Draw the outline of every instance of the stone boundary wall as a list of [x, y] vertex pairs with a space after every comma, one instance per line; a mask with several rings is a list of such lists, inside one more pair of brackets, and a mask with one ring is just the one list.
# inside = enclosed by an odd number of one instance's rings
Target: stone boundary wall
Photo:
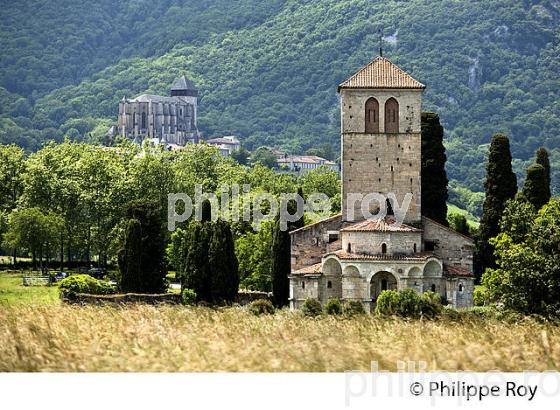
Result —
[[79, 294], [73, 295], [61, 295], [61, 300], [66, 303], [73, 304], [91, 304], [95, 305], [118, 304], [139, 303], [155, 305], [162, 304], [172, 304], [174, 305], [181, 304], [181, 295], [173, 293], [161, 294], [144, 294], [128, 293], [126, 294], [102, 295]]
[[238, 292], [237, 299], [238, 304], [243, 306], [251, 303], [257, 300], [267, 300], [272, 301], [272, 293], [256, 291], [250, 291], [242, 290]]
[[[100, 295], [83, 294], [69, 295], [61, 296], [61, 300], [65, 303], [71, 304], [94, 305], [108, 305], [138, 303], [155, 305], [164, 304], [178, 305], [182, 303], [181, 294], [176, 293], [158, 294], [146, 294], [128, 293], [126, 294]], [[253, 291], [245, 291], [243, 290], [238, 293], [236, 301], [239, 305], [246, 305], [256, 300], [264, 299], [272, 301], [272, 293]]]

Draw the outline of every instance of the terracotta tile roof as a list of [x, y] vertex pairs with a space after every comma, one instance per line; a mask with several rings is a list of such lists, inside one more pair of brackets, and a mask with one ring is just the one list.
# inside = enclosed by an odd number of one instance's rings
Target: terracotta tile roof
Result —
[[432, 252], [428, 252], [412, 254], [395, 255], [381, 254], [365, 254], [349, 253], [344, 250], [340, 250], [326, 254], [323, 256], [333, 255], [338, 257], [338, 259], [345, 260], [385, 260], [420, 261], [424, 261], [430, 258], [435, 256]]
[[425, 85], [416, 80], [393, 63], [384, 57], [378, 57], [363, 67], [356, 73], [348, 79], [339, 85], [338, 90], [345, 88], [367, 88], [412, 89], [424, 89]]
[[421, 232], [421, 230], [411, 226], [404, 224], [397, 225], [395, 219], [391, 217], [387, 217], [383, 218], [377, 218], [365, 220], [346, 227], [340, 231], [347, 232], [354, 232], [358, 231], [369, 232]]
[[240, 141], [236, 138], [235, 140], [222, 137], [215, 137], [217, 138], [212, 138], [207, 140], [206, 143], [209, 144], [218, 144], [235, 145], [239, 145]]
[[278, 163], [292, 163], [290, 162], [299, 163], [303, 163], [318, 164], [322, 163], [326, 165], [335, 165], [336, 163], [317, 156], [309, 156], [301, 155], [299, 156], [288, 156], [278, 159]]
[[313, 265], [307, 266], [298, 270], [293, 272], [293, 274], [312, 274], [321, 273], [321, 263], [318, 263]]
[[454, 277], [452, 276], [465, 277], [474, 277], [474, 274], [467, 269], [467, 268], [459, 266], [454, 266], [444, 265], [444, 275]]
[[337, 214], [335, 215], [330, 217], [305, 226], [292, 231], [290, 231], [290, 235], [304, 231], [312, 229], [320, 225], [331, 223], [334, 223], [334, 221], [338, 220], [337, 223], [338, 226], [341, 222], [342, 218], [342, 214]]

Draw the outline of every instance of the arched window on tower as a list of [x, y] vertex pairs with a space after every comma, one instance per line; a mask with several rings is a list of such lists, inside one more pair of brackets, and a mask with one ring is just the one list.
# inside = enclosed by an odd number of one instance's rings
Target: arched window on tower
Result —
[[386, 199], [386, 215], [389, 216], [394, 216], [394, 210], [393, 212], [392, 204], [390, 199]]
[[142, 112], [142, 117], [141, 121], [142, 121], [141, 127], [142, 129], [146, 129], [146, 113], [144, 112]]
[[395, 98], [389, 98], [385, 104], [385, 133], [399, 133], [399, 104]]
[[365, 106], [365, 133], [379, 133], [379, 104], [377, 100], [372, 97], [367, 100]]
[[381, 248], [382, 254], [386, 254], [387, 252], [387, 245], [384, 243], [383, 243]]

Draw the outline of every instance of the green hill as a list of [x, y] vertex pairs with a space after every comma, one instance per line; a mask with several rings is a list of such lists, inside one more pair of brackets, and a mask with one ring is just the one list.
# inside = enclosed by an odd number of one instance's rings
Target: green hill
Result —
[[[205, 135], [238, 134], [249, 148], [267, 144], [298, 152], [326, 142], [339, 147], [339, 110], [336, 86], [378, 53], [378, 29], [385, 30], [384, 54], [426, 85], [424, 109], [438, 112], [445, 126], [448, 155], [448, 176], [462, 189], [482, 191], [486, 145], [493, 133], [501, 131], [510, 135], [516, 170], [521, 178], [537, 147], [543, 145], [550, 150], [554, 168], [559, 169], [560, 91], [560, 3], [556, 0], [445, 0], [437, 2], [425, 0], [397, 1], [351, 0], [246, 0], [233, 2], [225, 0], [141, 0], [74, 2], [69, 0], [23, 1], [2, 5], [0, 35], [3, 44], [0, 63], [0, 142], [16, 142], [32, 150], [48, 139], [60, 140], [65, 136], [99, 139], [110, 122], [115, 120], [119, 98], [145, 92], [167, 93], [173, 80], [184, 72], [200, 87], [200, 126]], [[557, 193], [560, 189], [560, 172], [554, 172], [553, 184]]]

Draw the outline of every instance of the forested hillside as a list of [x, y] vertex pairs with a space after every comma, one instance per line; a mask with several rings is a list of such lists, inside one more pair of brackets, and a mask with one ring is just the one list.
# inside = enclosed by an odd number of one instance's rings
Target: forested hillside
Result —
[[[33, 151], [46, 140], [68, 137], [100, 142], [109, 125], [116, 119], [119, 98], [144, 92], [167, 93], [174, 79], [185, 72], [200, 88], [200, 126], [205, 135], [238, 134], [250, 149], [264, 144], [279, 146], [297, 154], [324, 141], [339, 145], [339, 110], [336, 86], [378, 53], [378, 29], [385, 30], [384, 54], [427, 85], [424, 109], [438, 112], [445, 127], [448, 152], [447, 172], [455, 187], [481, 191], [487, 145], [492, 134], [501, 130], [510, 136], [516, 169], [520, 177], [539, 145], [550, 149], [554, 169], [560, 168], [560, 28], [560, 0], [442, 0], [381, 1], [365, 0], [153, 0], [49, 1], [23, 0], [2, 5], [0, 23], [0, 143], [15, 142]], [[557, 193], [560, 189], [560, 173], [556, 172], [552, 182]]]

